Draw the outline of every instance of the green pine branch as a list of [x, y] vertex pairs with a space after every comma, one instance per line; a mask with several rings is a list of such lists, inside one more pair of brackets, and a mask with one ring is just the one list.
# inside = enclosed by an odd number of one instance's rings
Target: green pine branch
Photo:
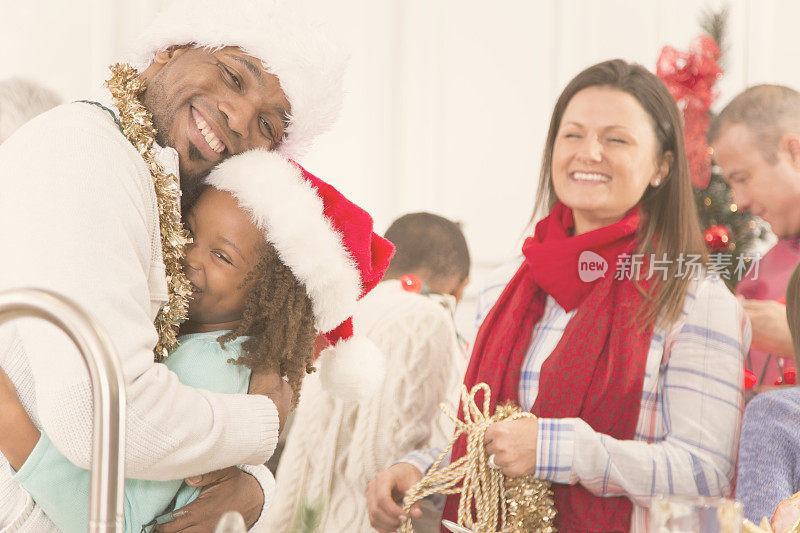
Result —
[[701, 29], [715, 40], [720, 51], [720, 58], [719, 63], [721, 67], [724, 67], [723, 60], [727, 54], [728, 46], [727, 40], [728, 32], [729, 7], [727, 4], [717, 11], [707, 7], [700, 15], [700, 23]]
[[301, 499], [300, 504], [295, 515], [291, 531], [294, 533], [316, 533], [321, 525], [322, 514], [325, 506], [324, 501], [320, 500], [309, 502], [304, 495]]
[[[703, 190], [695, 189], [695, 201], [701, 225], [701, 231], [705, 232], [710, 226], [721, 225], [727, 228], [730, 238], [730, 244], [723, 252], [731, 255], [731, 264], [728, 270], [726, 283], [732, 291], [738, 282], [734, 274], [735, 268], [742, 256], [747, 257], [751, 254], [757, 241], [766, 238], [766, 228], [753, 215], [739, 210], [735, 205], [732, 191], [721, 175], [719, 167], [712, 165], [709, 185]], [[700, 27], [715, 40], [720, 50], [719, 63], [722, 67], [728, 49], [727, 36], [729, 13], [729, 8], [727, 5], [718, 10], [706, 9], [700, 16]]]

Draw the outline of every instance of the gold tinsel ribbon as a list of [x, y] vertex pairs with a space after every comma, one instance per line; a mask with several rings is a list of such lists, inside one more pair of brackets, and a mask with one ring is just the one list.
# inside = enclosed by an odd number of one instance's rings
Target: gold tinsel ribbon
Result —
[[[742, 533], [800, 533], [800, 518], [788, 529], [783, 532], [778, 532], [772, 529], [770, 521], [767, 517], [763, 517], [759, 526], [756, 525], [747, 519], [743, 519]], [[723, 523], [721, 519], [719, 523]], [[719, 516], [719, 509], [718, 514]]]
[[156, 361], [162, 361], [176, 344], [178, 327], [187, 317], [188, 301], [191, 295], [191, 286], [182, 269], [183, 251], [189, 239], [181, 223], [180, 202], [181, 193], [178, 179], [174, 174], [166, 173], [162, 165], [157, 162], [155, 144], [156, 131], [152, 123], [152, 116], [138, 98], [144, 90], [144, 83], [138, 76], [137, 70], [126, 64], [118, 63], [110, 67], [113, 76], [106, 82], [119, 113], [118, 120], [125, 136], [135, 147], [146, 164], [153, 179], [158, 208], [163, 260], [165, 268], [168, 290], [168, 301], [160, 309], [154, 322], [158, 335], [158, 341], [154, 351]]
[[[461, 494], [458, 511], [458, 523], [476, 533], [502, 532], [507, 533], [518, 533], [534, 531], [546, 533], [556, 532], [554, 524], [556, 512], [549, 482], [537, 479], [530, 475], [514, 478], [506, 478], [500, 471], [489, 466], [484, 444], [485, 432], [491, 424], [500, 421], [535, 417], [513, 405], [499, 405], [493, 414], [489, 414], [491, 393], [488, 384], [479, 383], [469, 391], [462, 385], [461, 396], [462, 416], [460, 420], [447, 405], [442, 405], [443, 412], [456, 423], [455, 436], [422, 480], [408, 490], [403, 502], [403, 507], [407, 517], [413, 504], [432, 494]], [[443, 460], [452, 450], [453, 445], [462, 434], [467, 438], [467, 454], [445, 467], [441, 467]], [[410, 518], [402, 524], [401, 533], [409, 533], [413, 531]], [[478, 391], [483, 391], [483, 406], [480, 410], [474, 399]]]

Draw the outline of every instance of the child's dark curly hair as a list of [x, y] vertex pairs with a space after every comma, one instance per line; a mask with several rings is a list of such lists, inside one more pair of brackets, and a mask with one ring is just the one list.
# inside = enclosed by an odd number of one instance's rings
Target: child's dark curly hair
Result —
[[218, 339], [221, 345], [240, 336], [250, 336], [242, 345], [244, 354], [231, 363], [245, 365], [252, 370], [266, 369], [279, 371], [281, 376], [286, 376], [293, 391], [292, 408], [296, 407], [300, 397], [300, 389], [304, 374], [315, 371], [313, 347], [316, 334], [312, 303], [307, 294], [305, 285], [299, 282], [289, 268], [280, 259], [274, 247], [267, 242], [265, 252], [256, 268], [248, 274], [242, 286], [256, 282], [246, 300], [242, 319], [237, 327]]

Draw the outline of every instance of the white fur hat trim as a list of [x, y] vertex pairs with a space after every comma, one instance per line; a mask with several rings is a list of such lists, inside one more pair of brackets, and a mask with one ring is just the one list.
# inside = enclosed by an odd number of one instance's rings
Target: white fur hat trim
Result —
[[265, 231], [266, 238], [275, 248], [281, 260], [289, 267], [300, 282], [304, 284], [313, 306], [317, 329], [323, 332], [332, 330], [353, 315], [362, 288], [359, 270], [343, 244], [340, 234], [333, 228], [323, 212], [323, 202], [297, 166], [277, 153], [260, 150], [254, 150], [225, 160], [212, 171], [206, 180], [210, 185], [233, 194], [244, 208], [250, 211], [256, 225]]

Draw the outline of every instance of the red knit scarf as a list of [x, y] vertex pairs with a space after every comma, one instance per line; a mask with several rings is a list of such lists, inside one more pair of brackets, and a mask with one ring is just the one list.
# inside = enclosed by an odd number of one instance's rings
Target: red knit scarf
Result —
[[[464, 382], [468, 389], [480, 382], [488, 383], [492, 392], [492, 407], [507, 400], [519, 405], [518, 390], [523, 362], [531, 341], [533, 329], [542, 317], [547, 294], [567, 311], [577, 309], [554, 350], [542, 365], [539, 380], [539, 392], [531, 413], [543, 418], [581, 418], [597, 432], [625, 441], [633, 438], [638, 418], [647, 356], [653, 329], [632, 326], [645, 300], [630, 279], [615, 280], [617, 259], [620, 254], [633, 252], [640, 219], [637, 209], [632, 210], [620, 222], [573, 237], [574, 218], [570, 209], [559, 202], [547, 218], [538, 223], [533, 237], [527, 239], [523, 247], [524, 261], [490, 312], [479, 330]], [[579, 485], [554, 484], [558, 532], [629, 532], [632, 506], [628, 497], [597, 497]], [[583, 282], [579, 275], [579, 257], [587, 250], [601, 256], [609, 265], [604, 277], [592, 282]], [[456, 521], [459, 495], [448, 496], [443, 518]], [[455, 444], [452, 456], [453, 462], [465, 453], [465, 440], [462, 436]]]

